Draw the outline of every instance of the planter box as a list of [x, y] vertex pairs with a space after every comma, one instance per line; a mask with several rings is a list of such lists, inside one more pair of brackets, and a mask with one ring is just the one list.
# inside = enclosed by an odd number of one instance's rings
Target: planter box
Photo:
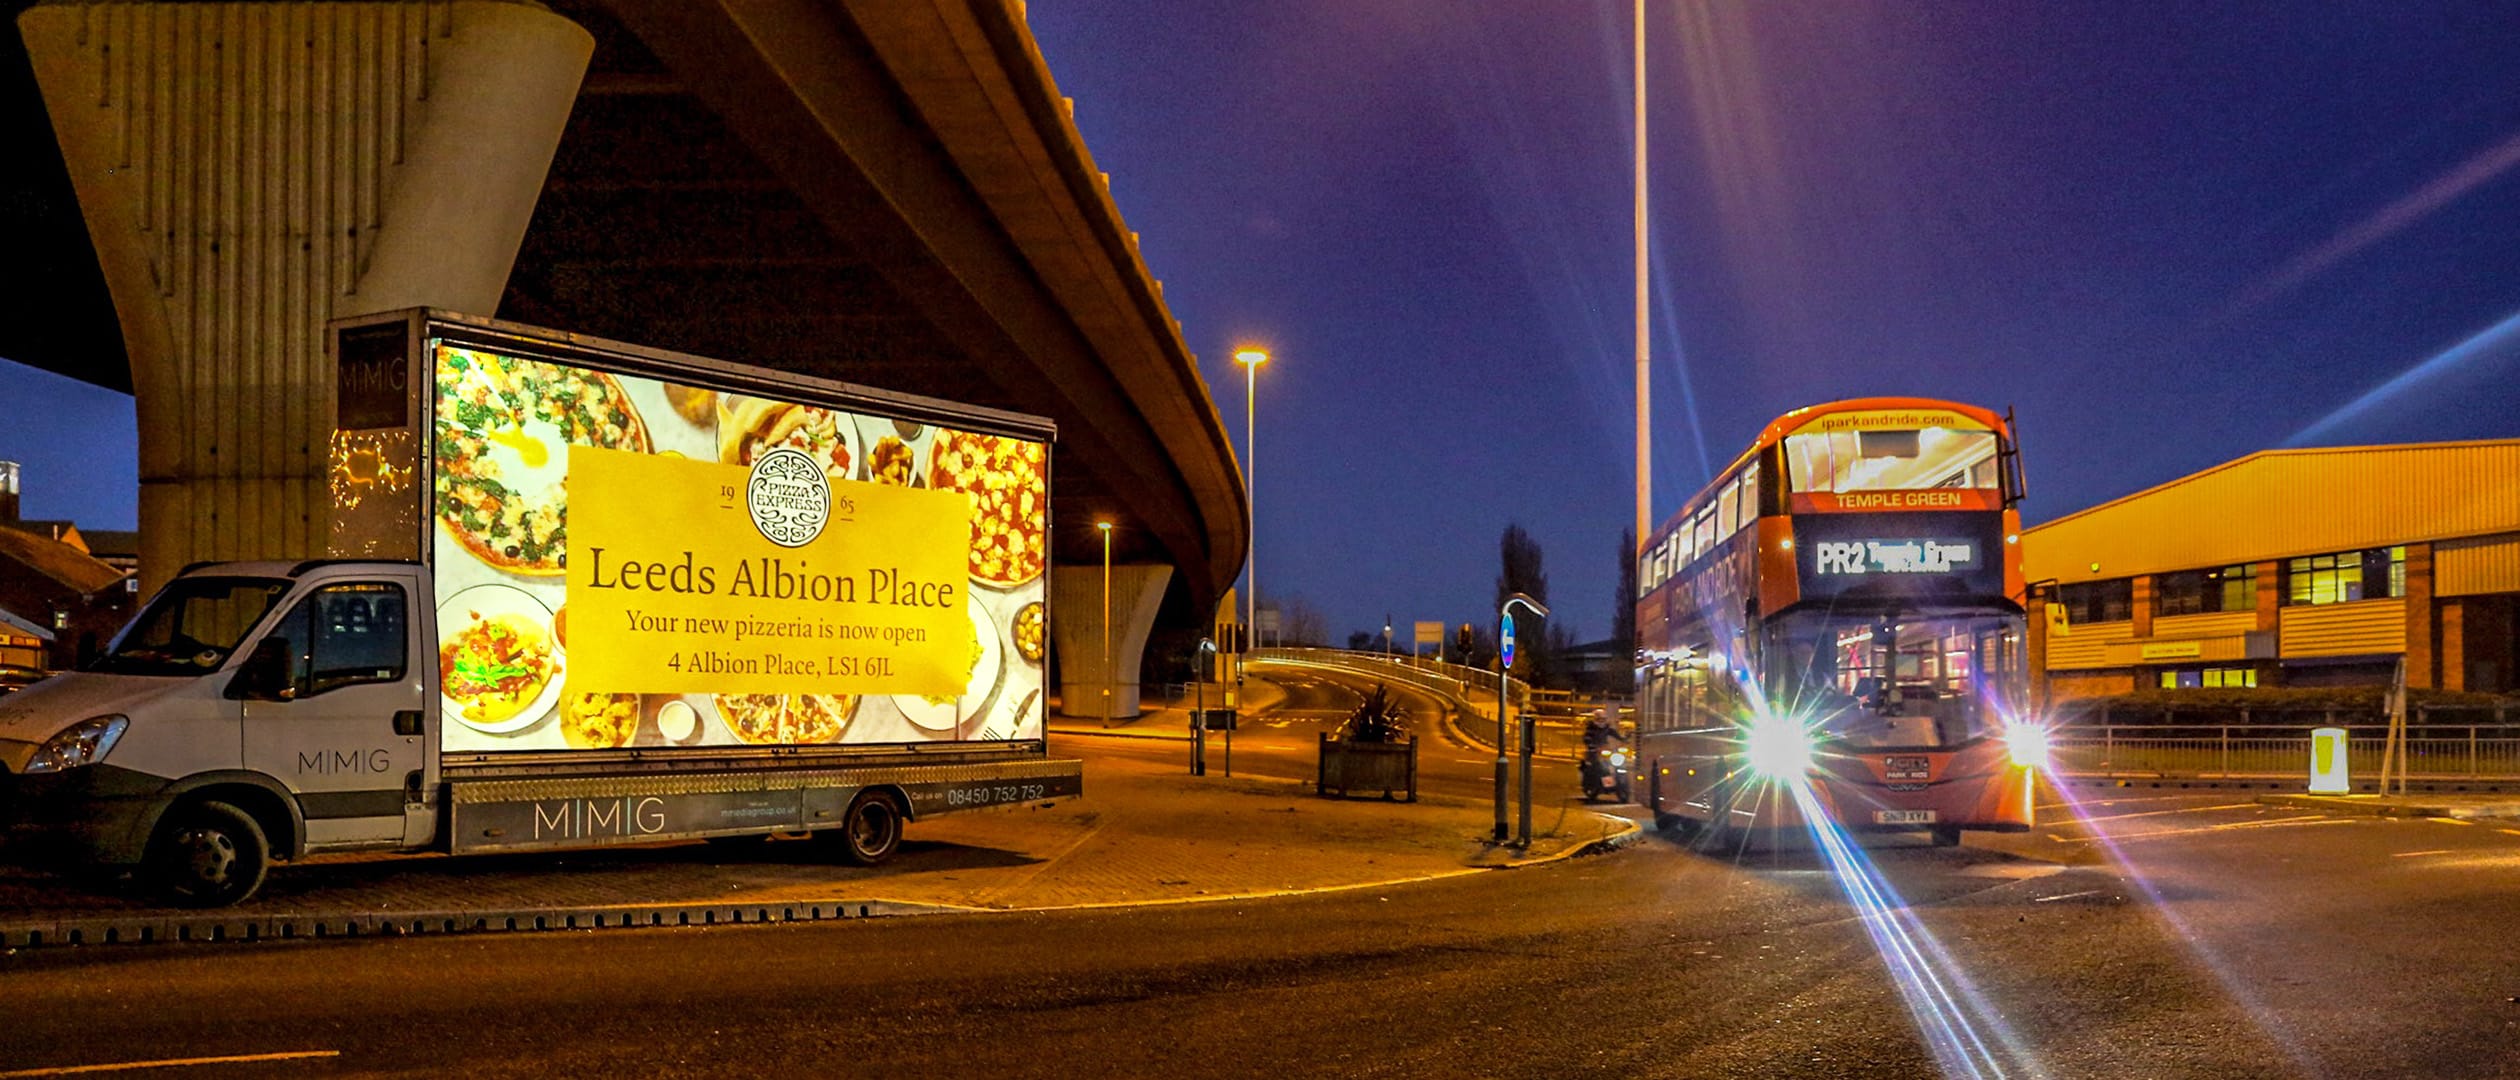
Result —
[[1417, 740], [1413, 737], [1405, 741], [1392, 743], [1370, 743], [1343, 741], [1324, 733], [1321, 737], [1316, 792], [1323, 797], [1378, 792], [1387, 799], [1403, 793], [1406, 801], [1415, 802], [1417, 770]]

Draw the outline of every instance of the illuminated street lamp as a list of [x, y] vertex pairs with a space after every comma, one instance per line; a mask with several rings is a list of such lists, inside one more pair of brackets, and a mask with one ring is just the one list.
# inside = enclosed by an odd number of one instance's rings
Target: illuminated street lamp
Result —
[[1110, 727], [1114, 719], [1114, 706], [1112, 688], [1116, 681], [1111, 645], [1111, 547], [1112, 525], [1109, 521], [1096, 522], [1103, 540], [1103, 619], [1102, 662], [1106, 677], [1103, 689], [1103, 727]]
[[[1268, 352], [1258, 347], [1243, 347], [1234, 352], [1234, 360], [1246, 367], [1246, 504], [1248, 517], [1246, 586], [1248, 591], [1245, 654], [1258, 645], [1256, 615], [1256, 462], [1254, 458], [1256, 441], [1254, 427], [1256, 419], [1256, 370], [1270, 358]], [[1243, 677], [1238, 669], [1237, 684]]]
[[[1508, 839], [1507, 801], [1509, 765], [1506, 740], [1507, 724], [1508, 681], [1512, 648], [1511, 609], [1519, 604], [1545, 620], [1549, 613], [1546, 605], [1519, 591], [1508, 596], [1500, 606], [1499, 641], [1499, 681], [1496, 736], [1497, 754], [1494, 765], [1494, 818], [1493, 841], [1502, 844]], [[1527, 752], [1524, 759], [1524, 784], [1526, 799], [1523, 812], [1523, 832], [1527, 846], [1529, 813], [1528, 800], [1530, 759]]]

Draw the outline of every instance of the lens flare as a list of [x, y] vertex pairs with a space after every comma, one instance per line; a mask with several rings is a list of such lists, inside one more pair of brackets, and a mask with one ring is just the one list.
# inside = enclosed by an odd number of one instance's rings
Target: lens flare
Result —
[[2050, 744], [2048, 730], [2035, 724], [2024, 724], [2007, 728], [2005, 738], [2012, 763], [2016, 766], [2026, 768], [2043, 768], [2047, 765]]
[[2177, 911], [2126, 854], [2065, 783], [2050, 785], [2072, 816], [2090, 835], [2120, 876], [2142, 894], [2149, 910], [2161, 917], [2174, 939], [2187, 945], [2235, 1002], [2258, 1024], [2259, 1029], [2294, 1061], [2298, 1075], [2319, 1075], [2324, 1071], [2282, 1019], [2262, 1002], [2253, 988]]
[[1752, 770], [1759, 775], [1773, 779], [1790, 779], [1802, 777], [1814, 763], [1815, 745], [1811, 732], [1799, 722], [1789, 717], [1771, 715], [1758, 717], [1751, 723], [1744, 742], [1746, 758]]
[[1893, 983], [1928, 1048], [1946, 1077], [1992, 1078], [2047, 1075], [2030, 1049], [2020, 1040], [1964, 969], [1912, 912], [1865, 855], [1835, 823], [1806, 779], [1786, 784], [1835, 880], [1857, 913], [1866, 932], [1888, 968]]

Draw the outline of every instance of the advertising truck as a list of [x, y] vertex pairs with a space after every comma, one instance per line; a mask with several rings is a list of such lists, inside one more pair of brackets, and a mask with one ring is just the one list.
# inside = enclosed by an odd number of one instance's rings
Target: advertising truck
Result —
[[1081, 764], [1046, 756], [1044, 703], [1051, 426], [1046, 420], [436, 311], [417, 310], [336, 323], [330, 337], [336, 387], [324, 558], [189, 565], [160, 589], [94, 664], [0, 699], [0, 850], [15, 860], [135, 868], [173, 901], [198, 906], [230, 905], [253, 894], [271, 862], [338, 850], [511, 851], [800, 832], [863, 865], [892, 855], [906, 820], [1081, 795]]

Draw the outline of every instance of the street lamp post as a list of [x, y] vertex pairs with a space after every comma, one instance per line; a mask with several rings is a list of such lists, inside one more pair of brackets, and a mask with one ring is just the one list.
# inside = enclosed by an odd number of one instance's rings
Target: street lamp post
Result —
[[1256, 411], [1256, 369], [1270, 358], [1266, 351], [1256, 347], [1242, 347], [1234, 353], [1235, 361], [1246, 367], [1246, 488], [1247, 528], [1246, 561], [1247, 613], [1244, 651], [1238, 655], [1236, 683], [1239, 690], [1244, 680], [1242, 665], [1249, 651], [1258, 645], [1256, 617], [1256, 440], [1255, 433]]
[[[1507, 742], [1508, 685], [1509, 667], [1500, 651], [1496, 742], [1497, 754], [1494, 764], [1494, 808], [1493, 841], [1502, 845], [1509, 836], [1507, 814], [1509, 764]], [[1518, 591], [1508, 596], [1500, 606], [1499, 645], [1502, 650], [1507, 640], [1506, 623], [1514, 606], [1519, 604], [1545, 620], [1549, 610], [1544, 604]], [[1525, 759], [1525, 791], [1529, 791], [1528, 755]], [[1528, 811], [1526, 803], [1524, 818], [1525, 845], [1528, 837]]]
[[1106, 521], [1096, 523], [1103, 540], [1102, 664], [1105, 675], [1103, 691], [1103, 727], [1108, 729], [1114, 721], [1115, 705], [1113, 691], [1116, 681], [1111, 645], [1111, 547], [1112, 524]]
[[1194, 673], [1197, 689], [1197, 706], [1192, 717], [1194, 736], [1191, 763], [1191, 774], [1203, 777], [1206, 773], [1206, 711], [1204, 705], [1204, 689], [1210, 661], [1217, 651], [1213, 639], [1203, 637], [1198, 644]]

